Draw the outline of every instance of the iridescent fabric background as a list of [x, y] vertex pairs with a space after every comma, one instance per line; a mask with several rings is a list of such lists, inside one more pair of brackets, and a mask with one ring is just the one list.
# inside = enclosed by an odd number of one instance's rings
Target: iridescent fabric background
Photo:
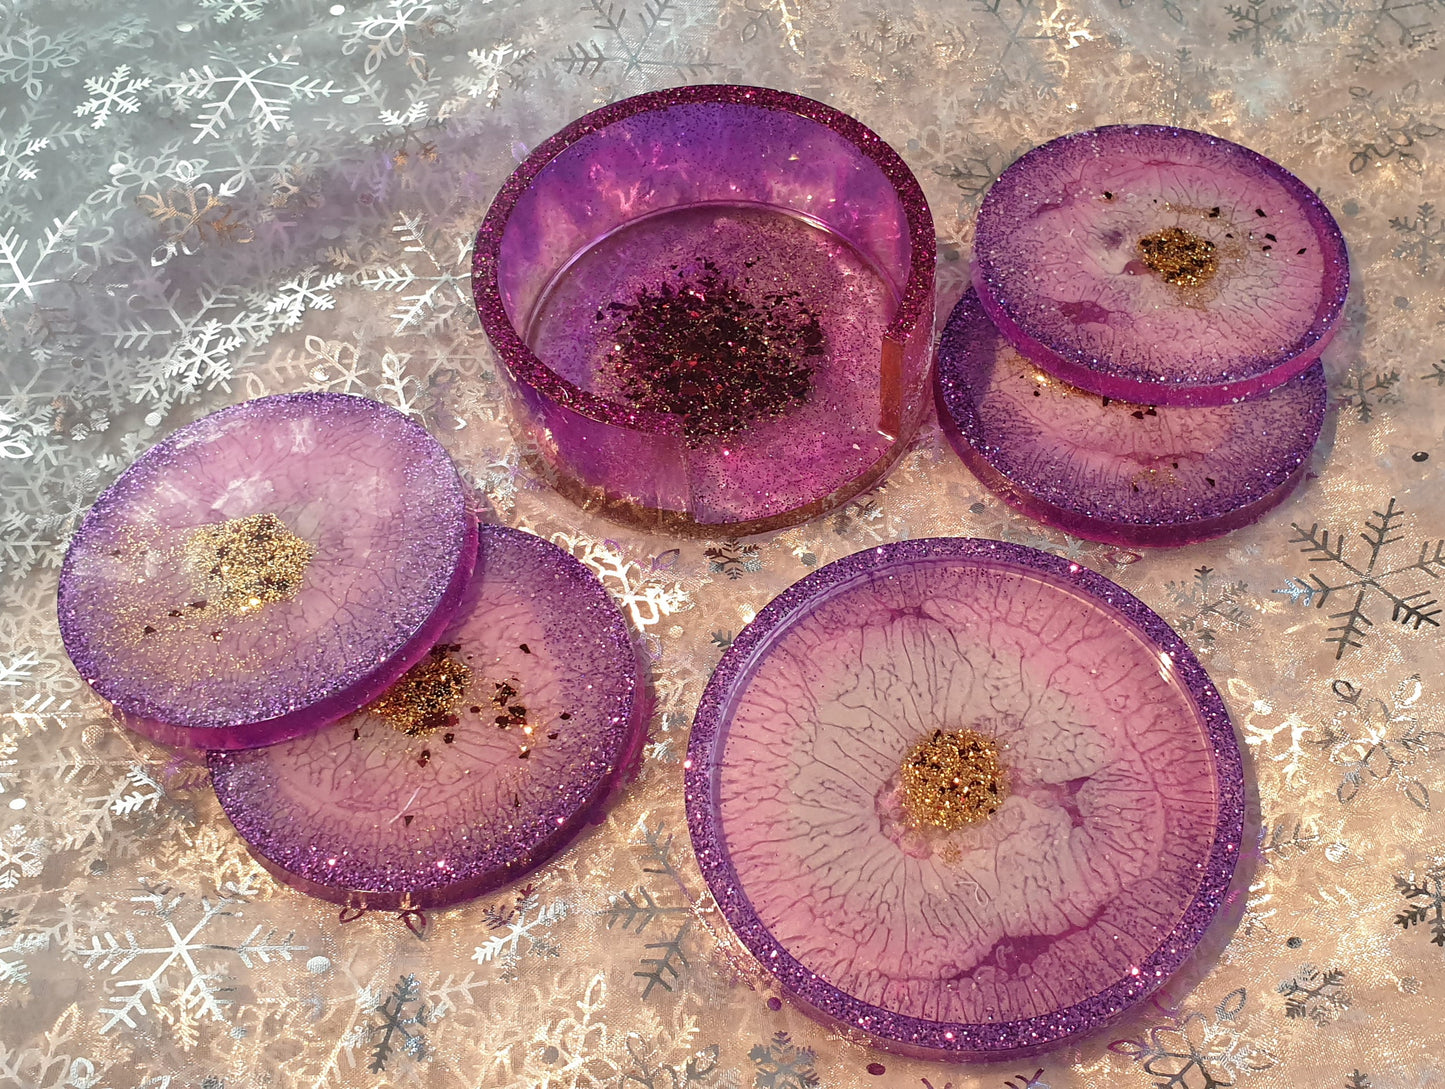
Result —
[[[838, 0], [375, 1], [279, 0], [0, 0], [0, 995], [0, 1086], [88, 1089], [281, 1086], [1000, 1087], [1417, 1086], [1445, 1080], [1445, 687], [1438, 597], [1445, 564], [1445, 221], [1434, 203], [1445, 167], [1445, 0], [957, 0], [861, 7]], [[765, 539], [693, 543], [632, 533], [583, 515], [532, 479], [508, 435], [491, 354], [468, 301], [468, 245], [491, 196], [528, 147], [595, 105], [652, 87], [699, 81], [764, 83], [812, 95], [858, 116], [895, 145], [923, 181], [938, 223], [941, 315], [962, 291], [976, 203], [993, 177], [1021, 151], [1058, 134], [1110, 121], [1178, 122], [1252, 145], [1317, 186], [1347, 234], [1356, 273], [1344, 330], [1326, 355], [1333, 407], [1312, 477], [1258, 526], [1205, 545], [1141, 555], [1044, 532], [986, 495], [929, 427], [882, 487], [827, 518]], [[690, 713], [721, 650], [764, 602], [814, 567], [879, 541], [937, 533], [1005, 538], [1068, 555], [1121, 582], [1178, 627], [1217, 680], [1256, 764], [1264, 820], [1263, 854], [1237, 936], [1204, 980], [1080, 1048], [988, 1070], [901, 1061], [825, 1031], [782, 1003], [731, 952], [688, 849], [679, 786]], [[231, 400], [306, 387], [369, 394], [412, 414], [442, 438], [501, 519], [548, 536], [593, 566], [645, 643], [660, 704], [640, 778], [608, 819], [522, 888], [434, 916], [421, 939], [390, 915], [353, 920], [277, 885], [246, 857], [195, 766], [113, 728], [64, 659], [53, 614], [56, 571], [67, 538], [94, 497], [140, 451], [173, 428]]]

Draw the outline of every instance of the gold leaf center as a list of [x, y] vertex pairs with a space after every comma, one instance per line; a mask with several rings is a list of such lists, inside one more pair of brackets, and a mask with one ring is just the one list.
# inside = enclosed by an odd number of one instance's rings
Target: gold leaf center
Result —
[[472, 669], [448, 654], [445, 649], [437, 648], [421, 662], [414, 666], [367, 708], [369, 712], [387, 721], [394, 729], [413, 737], [427, 736], [441, 728], [456, 723], [458, 710], [472, 681]]
[[930, 826], [953, 830], [985, 820], [995, 812], [1007, 796], [1009, 787], [1008, 772], [992, 739], [975, 731], [965, 729], [954, 732], [935, 731], [933, 735], [917, 744], [904, 759], [901, 769], [901, 787], [908, 823], [915, 828]]
[[1214, 243], [1177, 227], [1170, 227], [1140, 238], [1137, 245], [1143, 263], [1168, 283], [1188, 287], [1202, 286], [1212, 278], [1218, 269], [1218, 260]]
[[201, 583], [212, 602], [231, 613], [244, 614], [270, 603], [290, 600], [299, 593], [306, 572], [315, 554], [315, 546], [291, 532], [282, 520], [272, 513], [261, 513], [198, 528], [190, 534], [185, 546], [186, 564]]

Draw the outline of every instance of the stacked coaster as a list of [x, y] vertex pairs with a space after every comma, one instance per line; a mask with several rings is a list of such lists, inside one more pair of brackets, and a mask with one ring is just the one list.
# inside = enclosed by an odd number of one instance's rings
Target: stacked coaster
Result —
[[98, 499], [66, 552], [57, 596], [63, 643], [84, 680], [109, 701], [123, 724], [160, 742], [215, 750], [263, 745], [308, 732], [373, 699], [427, 653], [452, 613], [473, 570], [476, 531], [456, 469], [440, 444], [400, 413], [360, 397], [309, 393], [271, 397], [232, 406], [187, 426], [146, 452]]
[[983, 201], [976, 231], [972, 290], [958, 303], [947, 325], [938, 358], [936, 395], [944, 430], [969, 467], [1008, 503], [1039, 520], [1092, 539], [1121, 544], [1171, 545], [1209, 538], [1252, 521], [1287, 495], [1300, 478], [1323, 425], [1326, 391], [1319, 355], [1337, 329], [1348, 287], [1348, 257], [1337, 223], [1313, 192], [1280, 166], [1245, 148], [1209, 135], [1161, 126], [1111, 126], [1063, 137], [1031, 151], [1007, 169]]
[[97, 501], [70, 545], [61, 574], [57, 609], [64, 644], [79, 672], [125, 725], [160, 742], [208, 749], [221, 804], [260, 862], [284, 881], [352, 907], [412, 908], [449, 904], [513, 879], [558, 850], [612, 790], [635, 758], [648, 719], [638, 663], [624, 620], [604, 590], [576, 559], [534, 536], [499, 526], [477, 527], [456, 469], [439, 443], [404, 415], [375, 401], [345, 395], [306, 393], [263, 398], [224, 409], [177, 432], [144, 454]]

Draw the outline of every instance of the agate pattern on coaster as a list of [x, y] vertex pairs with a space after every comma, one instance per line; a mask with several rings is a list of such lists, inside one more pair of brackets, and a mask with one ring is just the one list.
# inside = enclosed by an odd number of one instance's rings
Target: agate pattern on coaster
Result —
[[425, 660], [382, 698], [320, 732], [264, 749], [211, 755], [213, 781], [223, 808], [258, 860], [282, 880], [309, 893], [357, 908], [406, 909], [446, 906], [510, 882], [562, 849], [635, 764], [650, 711], [624, 618], [601, 585], [581, 563], [548, 542], [517, 529], [483, 526], [475, 574], [454, 620]]
[[[1234, 870], [1243, 815], [1239, 751], [1219, 697], [1184, 644], [1140, 603], [1099, 576], [1040, 553], [997, 543], [939, 539], [909, 542], [853, 555], [805, 579], [767, 608], [730, 650], [701, 703], [690, 752], [688, 812], [700, 863], [731, 924], [749, 948], [805, 1004], [901, 1050], [977, 1058], [1036, 1051], [1098, 1027], [1158, 987], [1203, 936]], [[912, 819], [899, 777], [922, 743], [951, 734], [985, 746], [1002, 803], [956, 828]]]

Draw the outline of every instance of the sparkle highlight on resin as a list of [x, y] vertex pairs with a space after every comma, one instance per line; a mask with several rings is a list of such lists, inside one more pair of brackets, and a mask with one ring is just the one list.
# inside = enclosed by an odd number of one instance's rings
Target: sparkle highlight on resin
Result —
[[1196, 287], [1206, 285], [1218, 270], [1218, 259], [1214, 243], [1178, 227], [1170, 227], [1140, 238], [1136, 244], [1143, 263], [1166, 282], [1177, 286]]
[[427, 736], [457, 721], [457, 712], [472, 682], [472, 672], [470, 668], [450, 655], [448, 646], [438, 646], [429, 656], [412, 668], [386, 692], [369, 706], [368, 710], [385, 721], [399, 732], [415, 737]]
[[1008, 772], [992, 739], [972, 730], [965, 729], [954, 732], [938, 731], [915, 746], [904, 760], [901, 770], [901, 790], [908, 821], [915, 828], [936, 827], [951, 831], [983, 821], [995, 813], [1008, 794]]
[[229, 520], [194, 530], [185, 543], [186, 564], [212, 599], [213, 604], [242, 615], [269, 603], [291, 600], [299, 593], [307, 570], [315, 554], [315, 546], [293, 533], [278, 516], [268, 512]]

